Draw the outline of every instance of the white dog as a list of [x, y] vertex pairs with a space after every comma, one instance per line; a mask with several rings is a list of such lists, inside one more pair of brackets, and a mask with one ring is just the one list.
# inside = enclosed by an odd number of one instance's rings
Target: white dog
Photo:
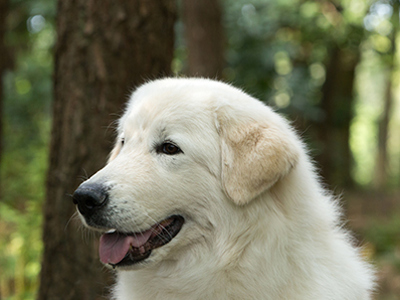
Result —
[[226, 84], [204, 79], [164, 79], [147, 83], [135, 91], [119, 124], [117, 142], [107, 165], [78, 188], [73, 197], [86, 226], [103, 232], [100, 242], [100, 258], [103, 263], [117, 270], [117, 283], [113, 292], [115, 298], [120, 300], [193, 299], [274, 299], [316, 299], [361, 300], [370, 299], [373, 287], [373, 270], [362, 259], [347, 233], [341, 228], [337, 204], [321, 186], [303, 144], [285, 120], [262, 103], [239, 90]]

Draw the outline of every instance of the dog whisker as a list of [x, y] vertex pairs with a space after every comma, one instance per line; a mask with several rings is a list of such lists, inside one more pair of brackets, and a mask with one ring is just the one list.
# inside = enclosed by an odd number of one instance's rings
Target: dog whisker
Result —
[[[78, 212], [75, 212], [69, 219], [66, 224], [64, 228], [64, 232], [68, 231], [67, 230], [67, 228], [71, 222], [71, 221], [79, 219], [79, 215]], [[81, 226], [83, 226], [82, 224]]]
[[82, 170], [84, 173], [84, 175], [79, 176], [79, 179], [83, 180], [82, 181], [82, 182], [87, 180], [89, 177], [87, 172], [86, 169], [82, 168]]
[[106, 135], [111, 128], [112, 130], [115, 131], [118, 129], [119, 123], [119, 117], [121, 117], [117, 114], [113, 114], [111, 115], [116, 117], [116, 120], [112, 121], [106, 128], [105, 133]]

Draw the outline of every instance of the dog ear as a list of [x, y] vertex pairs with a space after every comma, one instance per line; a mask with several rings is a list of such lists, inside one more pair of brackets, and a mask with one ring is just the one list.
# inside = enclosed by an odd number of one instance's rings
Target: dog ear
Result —
[[248, 126], [236, 126], [226, 129], [221, 128], [222, 140], [222, 179], [226, 193], [237, 204], [242, 205], [248, 202], [272, 186], [292, 169], [297, 162], [299, 154], [298, 147], [291, 134], [285, 134], [283, 130], [265, 125], [256, 124]]

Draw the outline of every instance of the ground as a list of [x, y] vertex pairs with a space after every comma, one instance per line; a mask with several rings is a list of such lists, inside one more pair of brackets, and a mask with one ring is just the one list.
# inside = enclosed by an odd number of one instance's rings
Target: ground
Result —
[[344, 193], [343, 198], [343, 202], [349, 222], [348, 225], [354, 232], [359, 242], [364, 248], [363, 254], [377, 267], [378, 283], [379, 287], [375, 299], [378, 300], [395, 300], [399, 299], [400, 291], [400, 191], [395, 192], [354, 192]]

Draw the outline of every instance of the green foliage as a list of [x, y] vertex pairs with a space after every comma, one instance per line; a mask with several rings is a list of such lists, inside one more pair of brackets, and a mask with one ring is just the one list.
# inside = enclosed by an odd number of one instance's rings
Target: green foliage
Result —
[[375, 256], [390, 262], [393, 265], [397, 267], [400, 272], [400, 214], [395, 214], [387, 220], [375, 220], [371, 221], [369, 226], [364, 230], [364, 235], [367, 240], [374, 245], [375, 249]]
[[391, 252], [400, 246], [400, 215], [396, 215], [387, 220], [383, 221], [373, 221], [365, 233], [367, 239], [372, 242], [376, 245], [376, 250], [377, 254], [383, 254]]
[[34, 299], [38, 284], [38, 276], [40, 268], [42, 245], [41, 237], [42, 205], [45, 192], [45, 177], [48, 161], [48, 148], [50, 129], [50, 110], [52, 95], [52, 84], [51, 80], [52, 66], [52, 56], [51, 51], [54, 41], [54, 18], [55, 12], [54, 1], [46, 1], [16, 1], [12, 2], [6, 41], [9, 48], [18, 50], [13, 52], [14, 68], [8, 71], [3, 78], [3, 83], [5, 91], [3, 120], [4, 124], [4, 147], [1, 160], [1, 173], [0, 232], [0, 295], [6, 299]]
[[[344, 4], [335, 7], [331, 2], [300, 1], [296, 0], [276, 1], [233, 1], [227, 0], [225, 7], [225, 25], [227, 29], [229, 38], [228, 57], [229, 68], [227, 74], [228, 81], [234, 81], [240, 86], [246, 87], [252, 93], [286, 113], [294, 115], [301, 115], [306, 119], [316, 121], [323, 121], [323, 112], [318, 105], [321, 99], [320, 89], [325, 80], [326, 66], [331, 48], [335, 45], [342, 47], [357, 47], [363, 36], [362, 18], [356, 18]], [[346, 19], [347, 15], [352, 16], [351, 21]]]

